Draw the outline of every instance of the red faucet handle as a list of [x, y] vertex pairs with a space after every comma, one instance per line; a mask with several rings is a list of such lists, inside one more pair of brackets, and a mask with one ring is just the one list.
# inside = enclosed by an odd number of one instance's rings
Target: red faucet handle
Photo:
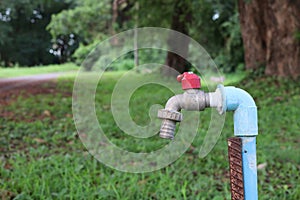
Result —
[[186, 90], [187, 89], [196, 89], [201, 88], [201, 82], [200, 77], [195, 74], [192, 72], [184, 72], [184, 73], [177, 76], [177, 81], [182, 83], [182, 89]]
[[184, 76], [185, 75], [181, 74], [177, 76], [177, 81], [180, 82], [181, 82]]

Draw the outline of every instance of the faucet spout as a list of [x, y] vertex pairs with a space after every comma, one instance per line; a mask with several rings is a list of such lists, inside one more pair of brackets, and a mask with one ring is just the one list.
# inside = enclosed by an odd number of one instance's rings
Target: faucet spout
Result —
[[176, 121], [175, 121], [168, 119], [163, 119], [162, 126], [161, 124], [160, 132], [159, 136], [162, 138], [167, 139], [173, 139], [174, 137], [174, 135], [176, 127]]
[[162, 109], [158, 111], [158, 117], [162, 119], [164, 119], [163, 120], [160, 131], [160, 137], [163, 138], [169, 139], [173, 139], [176, 127], [176, 122], [178, 122], [182, 121], [182, 114], [179, 112], [183, 109], [191, 111], [201, 111], [210, 106], [209, 94], [197, 89], [188, 89], [182, 94], [176, 95], [170, 98], [166, 104], [165, 109]]

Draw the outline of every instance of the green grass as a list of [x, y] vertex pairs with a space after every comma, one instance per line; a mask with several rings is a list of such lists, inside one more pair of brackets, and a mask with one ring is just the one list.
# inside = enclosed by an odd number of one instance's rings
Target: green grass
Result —
[[[95, 160], [86, 150], [78, 137], [73, 123], [71, 106], [72, 100], [70, 96], [64, 95], [72, 91], [73, 77], [59, 80], [56, 93], [31, 96], [28, 98], [20, 97], [10, 105], [0, 107], [0, 112], [9, 112], [13, 113], [12, 117], [0, 118], [0, 196], [4, 199], [114, 199], [199, 199], [221, 200], [230, 198], [230, 192], [228, 176], [228, 164], [226, 139], [233, 135], [233, 126], [232, 113], [227, 114], [226, 121], [221, 137], [212, 152], [206, 157], [201, 160], [198, 156], [199, 148], [203, 140], [203, 136], [210, 119], [210, 111], [204, 111], [201, 115], [201, 125], [205, 128], [200, 130], [190, 149], [172, 165], [154, 172], [139, 174], [124, 173], [109, 168]], [[300, 157], [299, 137], [300, 129], [300, 88], [299, 83], [289, 80], [270, 78], [261, 78], [257, 80], [246, 79], [236, 85], [248, 91], [253, 95], [257, 103], [259, 118], [259, 134], [257, 141], [258, 164], [267, 163], [266, 167], [258, 171], [259, 181], [259, 199], [300, 199], [300, 187], [299, 183]], [[116, 82], [122, 73], [109, 72], [104, 75], [102, 87], [97, 89], [96, 104], [98, 119], [108, 137], [116, 144], [132, 151], [156, 149], [167, 142], [157, 137], [145, 140], [132, 138], [123, 134], [114, 121], [110, 108], [111, 93]], [[154, 103], [164, 103], [172, 94], [165, 88], [157, 86], [145, 86], [138, 89], [134, 94], [131, 101], [137, 107], [131, 107], [130, 112], [133, 119], [139, 124], [143, 125], [149, 121], [148, 110], [150, 105]], [[227, 83], [238, 82], [234, 75]], [[23, 118], [38, 119], [27, 123]]]
[[0, 67], [0, 78], [7, 78], [12, 77], [25, 76], [34, 75], [51, 73], [62, 72], [71, 72], [74, 74], [79, 68], [79, 67], [72, 63], [65, 63], [67, 64], [55, 65], [44, 66], [28, 67], [20, 67], [6, 68]]

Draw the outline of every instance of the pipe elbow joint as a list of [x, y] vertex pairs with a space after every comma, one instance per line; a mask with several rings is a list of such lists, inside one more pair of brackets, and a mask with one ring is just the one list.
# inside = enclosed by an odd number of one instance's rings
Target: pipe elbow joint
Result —
[[218, 86], [222, 88], [221, 89], [223, 98], [223, 111], [234, 111], [234, 135], [239, 136], [254, 136], [258, 135], [257, 109], [255, 102], [250, 94], [243, 90], [242, 89], [230, 86], [228, 87]]

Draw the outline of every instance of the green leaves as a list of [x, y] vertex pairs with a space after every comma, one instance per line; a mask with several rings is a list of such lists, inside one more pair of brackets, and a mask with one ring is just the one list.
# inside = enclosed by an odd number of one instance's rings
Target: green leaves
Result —
[[108, 34], [108, 29], [111, 18], [111, 5], [109, 0], [99, 1], [88, 0], [86, 1], [76, 1], [76, 5], [75, 7], [61, 12], [57, 14], [52, 15], [51, 21], [47, 28], [55, 40], [58, 36], [63, 35], [75, 34], [83, 39], [84, 43], [91, 43], [95, 38], [101, 39], [103, 34]]
[[5, 15], [5, 19], [0, 20], [0, 42], [1, 46], [0, 51], [0, 58], [6, 66], [17, 65], [30, 66], [34, 65], [54, 63], [55, 61], [54, 56], [49, 53], [51, 46], [51, 36], [45, 29], [50, 20], [51, 14], [58, 12], [67, 7], [69, 5], [63, 1], [55, 1], [43, 0], [39, 1], [35, 0], [17, 0], [13, 1], [5, 1], [4, 3], [0, 3], [0, 8], [1, 16]]
[[11, 35], [12, 29], [7, 22], [0, 21], [0, 44], [1, 46], [5, 44], [7, 41], [8, 43], [10, 39], [11, 40], [10, 36], [9, 38], [10, 33]]

